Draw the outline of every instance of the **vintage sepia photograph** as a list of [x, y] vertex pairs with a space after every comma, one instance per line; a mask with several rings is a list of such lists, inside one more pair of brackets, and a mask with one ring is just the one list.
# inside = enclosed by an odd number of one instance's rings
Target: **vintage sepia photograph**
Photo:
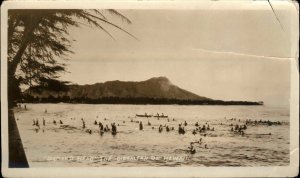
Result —
[[[297, 125], [300, 117], [294, 114], [292, 108], [300, 109], [291, 102], [298, 101], [294, 83], [299, 81], [297, 68], [298, 50], [295, 46], [298, 39], [298, 4], [291, 1], [276, 2], [272, 1], [230, 2], [208, 1], [207, 4], [176, 3], [165, 6], [143, 3], [129, 5], [104, 5], [98, 4], [82, 7], [74, 2], [75, 6], [66, 7], [52, 4], [48, 7], [46, 4], [17, 6], [18, 2], [1, 7], [1, 37], [1, 73], [2, 87], [1, 91], [2, 133], [7, 148], [6, 157], [2, 161], [8, 170], [18, 168], [24, 170], [34, 168], [72, 168], [76, 169], [89, 168], [141, 168], [145, 167], [158, 168], [211, 168], [216, 171], [221, 167], [236, 168], [276, 167], [280, 169], [299, 165], [298, 158], [291, 160], [295, 155], [299, 157], [298, 141], [299, 135]], [[191, 172], [177, 176], [199, 175]], [[296, 130], [292, 131], [291, 127], [294, 121]], [[266, 175], [272, 175], [269, 171], [262, 172]], [[297, 169], [293, 169], [290, 174], [297, 173]], [[39, 176], [49, 174], [45, 171]], [[234, 171], [228, 175], [234, 176]]]

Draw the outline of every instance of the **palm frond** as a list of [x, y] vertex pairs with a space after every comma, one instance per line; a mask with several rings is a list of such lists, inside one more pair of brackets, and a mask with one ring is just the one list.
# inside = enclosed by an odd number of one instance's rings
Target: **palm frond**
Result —
[[115, 15], [121, 18], [121, 19], [129, 24], [133, 23], [129, 20], [131, 19], [129, 19], [125, 16], [117, 11], [113, 9], [108, 9], [108, 12], [113, 15]]
[[139, 41], [139, 39], [132, 34], [127, 31], [119, 26], [112, 23], [106, 20], [91, 14], [85, 14], [99, 20], [106, 23], [107, 24], [108, 24], [124, 32], [135, 39]]

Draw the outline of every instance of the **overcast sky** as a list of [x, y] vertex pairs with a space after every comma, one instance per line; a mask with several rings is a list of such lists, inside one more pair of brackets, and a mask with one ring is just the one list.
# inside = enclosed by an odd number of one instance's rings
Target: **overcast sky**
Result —
[[100, 30], [88, 27], [72, 28], [70, 33], [75, 41], [72, 48], [75, 53], [70, 56], [71, 60], [67, 62], [69, 73], [64, 74], [61, 78], [79, 84], [90, 84], [113, 80], [130, 81], [139, 81], [146, 80], [152, 77], [165, 76], [175, 85], [199, 95], [215, 99], [263, 101], [267, 104], [282, 106], [289, 105], [290, 63], [288, 58], [291, 57], [290, 44], [289, 14], [284, 11], [278, 11], [277, 15], [280, 20], [280, 25], [269, 6], [257, 10], [178, 10], [118, 10], [132, 21], [130, 25], [106, 13], [109, 19], [138, 37], [138, 41], [123, 33], [107, 25], [103, 26], [115, 36], [116, 42]]

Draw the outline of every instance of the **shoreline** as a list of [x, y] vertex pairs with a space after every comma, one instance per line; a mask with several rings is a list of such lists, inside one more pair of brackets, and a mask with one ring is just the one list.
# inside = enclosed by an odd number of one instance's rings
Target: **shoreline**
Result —
[[132, 105], [203, 105], [230, 106], [255, 106], [264, 106], [263, 102], [242, 101], [226, 101], [218, 100], [202, 101], [194, 100], [196, 101], [186, 100], [179, 100], [173, 101], [156, 99], [152, 99], [152, 100], [146, 102], [138, 100], [130, 100], [132, 101], [124, 100], [113, 100], [109, 101], [105, 100], [96, 100], [80, 101], [76, 100], [70, 101], [51, 101], [47, 100], [41, 101], [30, 101], [26, 100], [21, 103], [36, 103], [41, 104], [45, 103], [49, 104], [51, 103], [56, 104], [60, 103], [73, 104], [114, 104], [119, 105], [117, 104]]

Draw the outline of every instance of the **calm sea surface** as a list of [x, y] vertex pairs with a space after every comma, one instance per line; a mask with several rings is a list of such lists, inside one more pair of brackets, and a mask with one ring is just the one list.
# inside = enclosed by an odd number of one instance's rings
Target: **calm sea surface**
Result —
[[[31, 167], [79, 166], [86, 167], [109, 166], [280, 166], [289, 164], [289, 109], [263, 106], [190, 106], [168, 105], [101, 105], [79, 104], [26, 104], [28, 109], [15, 109], [15, 115], [27, 158]], [[247, 125], [244, 136], [231, 132], [231, 124], [245, 125], [245, 119], [279, 121], [283, 125]], [[105, 132], [101, 137], [99, 133], [99, 126], [94, 124], [95, 120], [109, 126], [112, 122], [116, 122], [118, 134], [114, 136], [109, 132]], [[205, 136], [199, 133], [192, 135], [196, 121], [201, 125], [209, 124], [215, 131], [207, 131]], [[135, 117], [136, 114], [142, 114], [146, 112], [150, 114], [163, 113], [169, 116], [169, 120], [165, 118], [145, 118]], [[191, 142], [197, 141], [202, 138], [202, 144], [195, 143], [196, 154], [191, 155], [187, 150]], [[178, 124], [185, 122], [189, 124], [184, 128], [187, 132], [183, 135], [178, 135]], [[174, 127], [170, 132], [166, 132], [165, 126], [160, 134], [158, 131], [158, 125]], [[40, 129], [33, 125], [33, 120], [39, 120]], [[139, 121], [143, 121], [143, 130], [139, 130]], [[82, 117], [85, 121], [87, 128], [82, 128]], [[92, 129], [92, 134], [87, 133], [86, 129]], [[44, 117], [46, 123], [44, 127], [42, 123]], [[149, 119], [151, 126], [147, 125]], [[52, 124], [55, 119], [57, 124]], [[62, 126], [59, 121], [63, 122]]]

